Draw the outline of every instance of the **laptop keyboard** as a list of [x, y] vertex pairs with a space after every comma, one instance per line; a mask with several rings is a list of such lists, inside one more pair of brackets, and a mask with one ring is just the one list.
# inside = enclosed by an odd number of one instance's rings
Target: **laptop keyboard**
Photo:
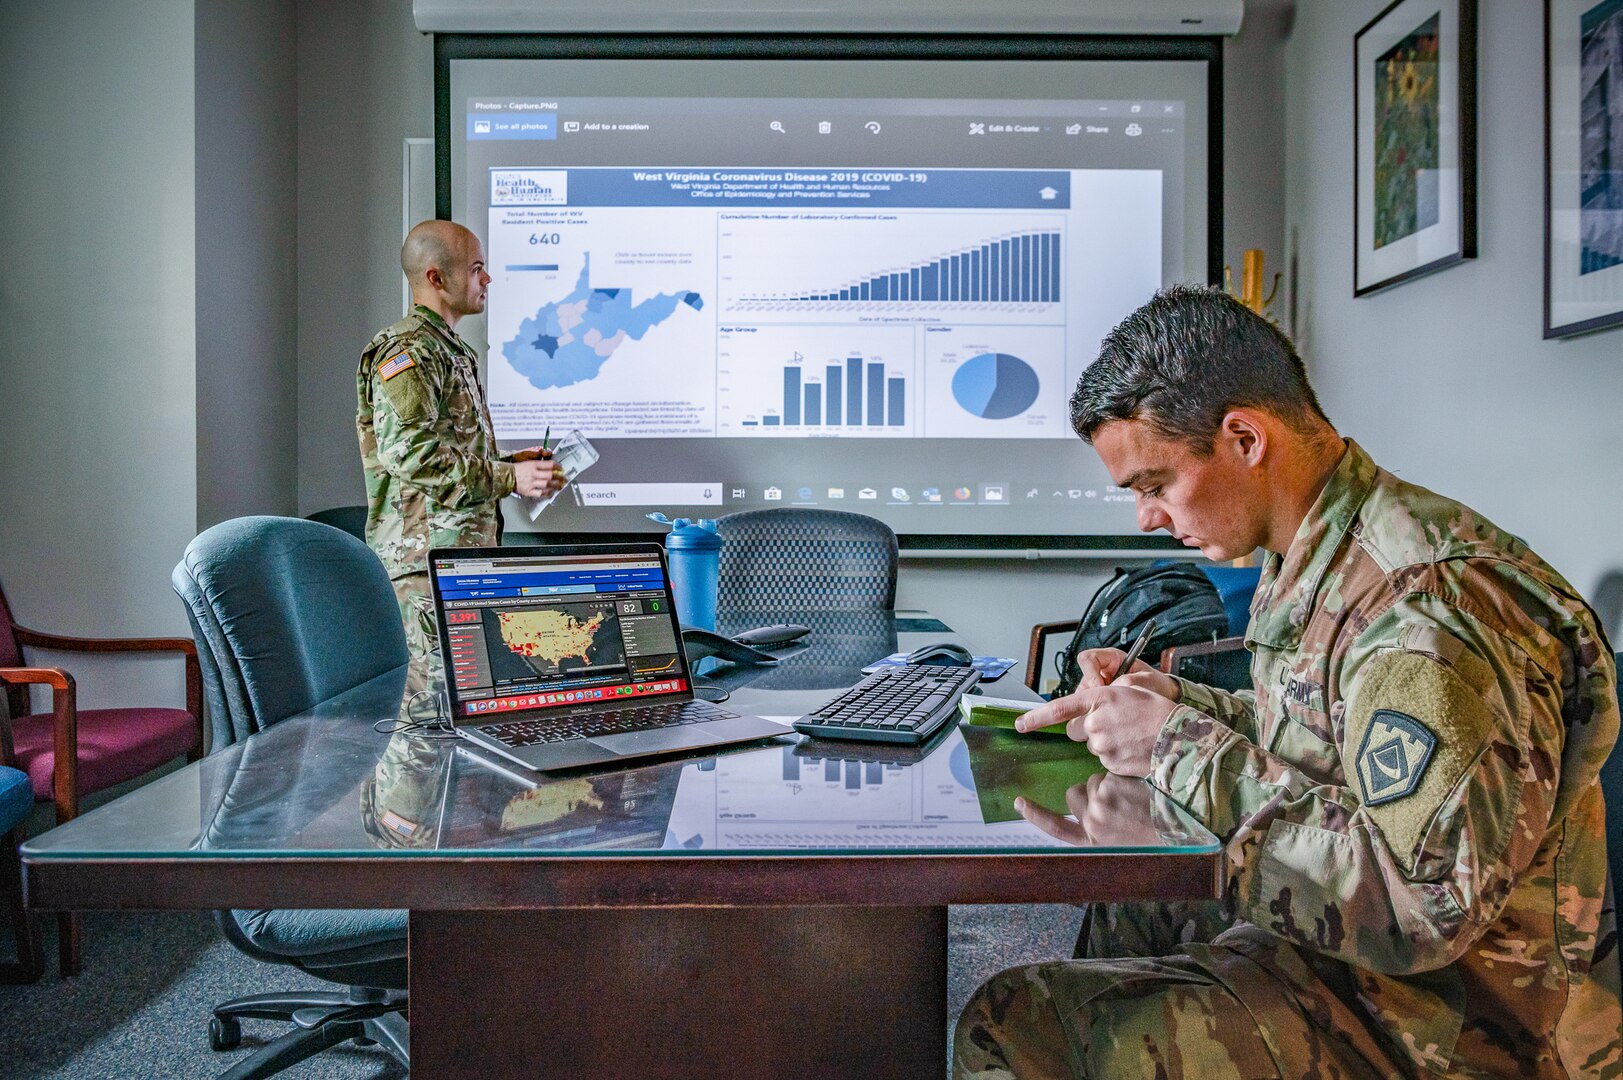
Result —
[[793, 723], [796, 731], [823, 738], [920, 745], [954, 713], [956, 702], [980, 677], [974, 668], [925, 665], [882, 667], [850, 689]]
[[732, 717], [738, 715], [707, 702], [696, 701], [641, 707], [599, 713], [581, 714], [567, 717], [539, 716], [480, 726], [479, 731], [513, 748], [690, 724]]

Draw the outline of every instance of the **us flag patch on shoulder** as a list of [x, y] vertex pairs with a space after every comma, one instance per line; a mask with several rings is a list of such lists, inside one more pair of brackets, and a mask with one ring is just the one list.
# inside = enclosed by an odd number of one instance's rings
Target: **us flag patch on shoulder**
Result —
[[382, 363], [378, 369], [381, 380], [386, 381], [412, 367], [416, 366], [415, 361], [407, 352], [401, 352]]

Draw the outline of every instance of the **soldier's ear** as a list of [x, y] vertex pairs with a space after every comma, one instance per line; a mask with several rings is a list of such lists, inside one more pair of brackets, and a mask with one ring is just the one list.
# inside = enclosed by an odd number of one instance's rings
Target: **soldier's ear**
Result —
[[1225, 414], [1220, 424], [1216, 439], [1216, 448], [1225, 449], [1243, 464], [1250, 466], [1260, 464], [1266, 452], [1268, 441], [1267, 427], [1253, 411], [1245, 408], [1237, 408]]

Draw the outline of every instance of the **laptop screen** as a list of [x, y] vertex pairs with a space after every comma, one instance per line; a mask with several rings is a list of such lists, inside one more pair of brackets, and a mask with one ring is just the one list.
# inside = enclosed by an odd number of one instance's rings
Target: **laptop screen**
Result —
[[527, 548], [435, 550], [431, 560], [452, 711], [458, 720], [522, 711], [560, 709], [686, 694], [690, 686], [660, 549], [648, 548]]

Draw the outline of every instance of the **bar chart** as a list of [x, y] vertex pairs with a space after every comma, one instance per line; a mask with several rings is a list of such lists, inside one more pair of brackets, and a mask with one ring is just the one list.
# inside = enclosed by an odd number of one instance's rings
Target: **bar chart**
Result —
[[919, 402], [916, 385], [916, 346], [912, 327], [839, 327], [799, 325], [793, 326], [724, 327], [720, 332], [722, 375], [718, 382], [719, 429], [729, 434], [784, 437], [911, 437], [919, 434]]
[[[1064, 223], [1053, 215], [1035, 214], [995, 222], [983, 214], [957, 212], [921, 213], [825, 216], [810, 220], [764, 215], [753, 221], [730, 220], [718, 236], [718, 298], [724, 313], [772, 320], [811, 316], [839, 318], [874, 312], [902, 315], [929, 314], [957, 319], [969, 311], [1006, 316], [1016, 321], [1052, 319], [1063, 308], [1073, 268]], [[793, 250], [795, 259], [769, 259], [768, 253]]]
[[863, 277], [828, 290], [786, 297], [792, 302], [912, 301], [953, 304], [976, 303], [1057, 303], [1061, 300], [1060, 235], [1057, 231], [1020, 234], [991, 241], [974, 248], [945, 255], [925, 263]]
[[783, 394], [780, 411], [766, 412], [758, 421], [742, 420], [743, 427], [794, 428], [811, 427], [900, 428], [908, 426], [907, 376], [888, 371], [885, 363], [854, 356], [823, 366], [813, 373], [802, 364], [804, 357], [796, 353], [792, 362], [781, 366]]

